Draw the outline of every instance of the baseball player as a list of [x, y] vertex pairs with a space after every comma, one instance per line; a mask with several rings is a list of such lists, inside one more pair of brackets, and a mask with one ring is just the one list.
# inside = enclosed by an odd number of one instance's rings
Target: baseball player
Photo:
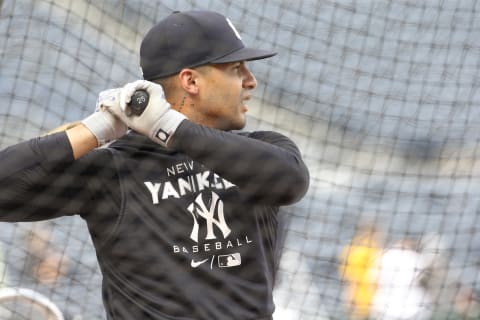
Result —
[[[10, 147], [0, 152], [1, 166], [0, 221], [33, 221], [78, 214], [86, 221], [95, 248], [103, 278], [102, 293], [108, 319], [122, 320], [143, 319], [272, 319], [274, 308], [272, 293], [274, 282], [278, 206], [293, 204], [303, 197], [308, 188], [309, 174], [296, 145], [287, 137], [271, 131], [243, 132], [248, 102], [257, 81], [247, 66], [248, 61], [271, 57], [276, 53], [245, 47], [232, 22], [222, 15], [211, 11], [173, 12], [153, 27], [145, 36], [140, 49], [141, 65], [144, 79], [100, 93], [96, 112], [66, 131], [37, 138]], [[141, 114], [132, 114], [129, 105], [132, 95], [139, 90], [148, 92], [148, 104]]]

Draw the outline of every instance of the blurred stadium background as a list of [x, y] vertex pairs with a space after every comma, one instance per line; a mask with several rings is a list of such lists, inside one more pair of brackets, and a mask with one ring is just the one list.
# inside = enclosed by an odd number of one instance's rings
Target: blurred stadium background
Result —
[[[298, 143], [311, 172], [311, 188], [302, 202], [282, 210], [284, 236], [275, 296], [277, 306], [276, 319], [348, 319], [348, 306], [343, 291], [346, 284], [339, 271], [341, 251], [351, 243], [359, 226], [370, 223], [381, 229], [385, 247], [403, 238], [413, 239], [423, 253], [443, 258], [441, 282], [436, 286], [437, 297], [426, 307], [438, 314], [451, 315], [456, 311], [453, 299], [461, 288], [480, 289], [480, 223], [479, 219], [480, 181], [480, 89], [480, 2], [473, 0], [296, 0], [213, 0], [209, 1], [177, 0], [0, 0], [0, 148], [46, 132], [66, 122], [81, 119], [93, 111], [98, 92], [140, 78], [138, 48], [143, 35], [154, 23], [174, 10], [209, 9], [221, 12], [233, 21], [247, 45], [276, 50], [279, 54], [274, 58], [249, 64], [259, 83], [249, 112], [248, 129], [273, 129], [286, 134]], [[70, 319], [104, 319], [101, 299], [99, 270], [86, 226], [81, 219], [69, 217], [35, 224], [0, 224], [4, 267], [0, 275], [4, 286], [32, 288], [50, 297]], [[51, 248], [69, 261], [64, 275], [42, 283], [32, 272], [31, 230], [42, 230]]]

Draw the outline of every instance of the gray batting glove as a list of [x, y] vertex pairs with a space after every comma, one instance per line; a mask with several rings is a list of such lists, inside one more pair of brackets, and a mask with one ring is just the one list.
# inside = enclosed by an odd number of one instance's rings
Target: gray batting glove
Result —
[[111, 89], [103, 91], [99, 94], [96, 105], [96, 111], [81, 122], [93, 133], [97, 140], [98, 146], [101, 146], [119, 138], [127, 132], [128, 128], [122, 121], [110, 113], [104, 110], [101, 106], [106, 103], [110, 104], [114, 101], [119, 101], [119, 99], [121, 88], [116, 89]]
[[[138, 80], [124, 86], [120, 92], [120, 103], [104, 103], [104, 108], [123, 121], [130, 128], [148, 137], [155, 142], [166, 147], [170, 138], [183, 120], [187, 119], [184, 115], [171, 108], [170, 104], [166, 101], [163, 89], [160, 85], [144, 80]], [[128, 108], [128, 104], [131, 100], [132, 95], [138, 90], [145, 90], [149, 95], [149, 101], [144, 111], [139, 115], [130, 115]]]

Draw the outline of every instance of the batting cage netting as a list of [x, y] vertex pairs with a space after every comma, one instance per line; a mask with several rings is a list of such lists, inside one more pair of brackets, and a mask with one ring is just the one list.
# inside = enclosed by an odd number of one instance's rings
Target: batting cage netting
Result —
[[[280, 258], [275, 286], [276, 319], [393, 319], [478, 319], [480, 315], [479, 295], [480, 283], [480, 147], [480, 2], [473, 0], [414, 1], [410, 0], [297, 0], [215, 0], [205, 1], [171, 0], [154, 1], [148, 0], [6, 0], [0, 2], [0, 148], [46, 133], [65, 123], [83, 119], [94, 111], [98, 93], [108, 88], [118, 87], [142, 77], [139, 67], [139, 46], [145, 32], [159, 20], [175, 10], [205, 9], [218, 11], [231, 19], [247, 45], [279, 52], [274, 58], [248, 63], [258, 82], [248, 113], [247, 130], [273, 130], [285, 134], [298, 144], [310, 171], [310, 189], [302, 201], [281, 209]], [[77, 215], [39, 222], [0, 223], [1, 264], [0, 279], [4, 288], [29, 288], [49, 298], [64, 314], [65, 319], [105, 319], [101, 290], [101, 276], [93, 246], [85, 222]], [[258, 163], [267, 170], [269, 163]]]

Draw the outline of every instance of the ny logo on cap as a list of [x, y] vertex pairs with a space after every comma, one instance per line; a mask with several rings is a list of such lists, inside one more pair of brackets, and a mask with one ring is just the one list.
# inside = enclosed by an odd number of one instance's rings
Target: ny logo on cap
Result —
[[241, 40], [242, 40], [242, 39], [239, 33], [236, 29], [232, 22], [227, 18], [226, 19], [226, 20], [228, 24], [234, 32], [238, 39]]

